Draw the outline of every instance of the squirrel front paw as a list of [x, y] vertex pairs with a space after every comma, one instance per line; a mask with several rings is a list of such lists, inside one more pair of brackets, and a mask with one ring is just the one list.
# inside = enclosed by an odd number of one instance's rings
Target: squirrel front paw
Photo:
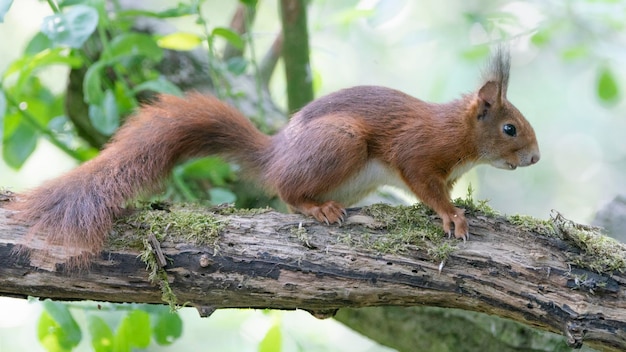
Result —
[[442, 219], [444, 232], [447, 233], [450, 238], [452, 234], [451, 224], [454, 223], [454, 234], [455, 238], [462, 239], [464, 241], [469, 240], [469, 228], [467, 220], [464, 215], [465, 209], [455, 208], [453, 212], [439, 214]]

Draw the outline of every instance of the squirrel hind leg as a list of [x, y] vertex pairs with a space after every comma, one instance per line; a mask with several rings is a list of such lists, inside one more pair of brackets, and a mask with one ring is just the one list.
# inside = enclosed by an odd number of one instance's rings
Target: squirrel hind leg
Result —
[[345, 216], [345, 205], [351, 205], [355, 194], [361, 195], [361, 185], [355, 185], [350, 181], [366, 168], [369, 158], [367, 130], [360, 118], [346, 113], [336, 113], [309, 118], [298, 115], [294, 116], [286, 128], [273, 138], [272, 153], [264, 174], [264, 179], [269, 189], [274, 190], [292, 211], [313, 217], [324, 224], [343, 223]]

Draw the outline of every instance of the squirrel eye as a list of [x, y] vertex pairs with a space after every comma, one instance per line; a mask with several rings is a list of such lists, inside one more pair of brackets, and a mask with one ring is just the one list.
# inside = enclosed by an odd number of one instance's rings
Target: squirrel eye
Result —
[[510, 124], [505, 124], [503, 127], [503, 132], [510, 136], [515, 137], [516, 135], [516, 129], [514, 125]]

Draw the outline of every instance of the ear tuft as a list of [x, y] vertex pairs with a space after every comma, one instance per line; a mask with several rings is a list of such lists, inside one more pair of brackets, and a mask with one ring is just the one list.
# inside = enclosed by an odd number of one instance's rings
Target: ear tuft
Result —
[[491, 94], [491, 89], [495, 89], [496, 93], [493, 95], [494, 99], [492, 103], [498, 103], [505, 100], [508, 86], [510, 67], [510, 54], [508, 49], [499, 45], [498, 45], [492, 55], [486, 71], [484, 73], [484, 81], [486, 82], [479, 92], [479, 96], [483, 99], [480, 92], [488, 86], [492, 85], [495, 87], [487, 87], [488, 90]]

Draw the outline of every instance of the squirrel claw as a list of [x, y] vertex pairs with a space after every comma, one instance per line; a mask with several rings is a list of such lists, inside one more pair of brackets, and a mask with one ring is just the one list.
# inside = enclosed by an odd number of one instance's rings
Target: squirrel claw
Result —
[[465, 244], [468, 240], [469, 242], [470, 237], [469, 232], [465, 232], [464, 234], [461, 234], [461, 236], [456, 236], [457, 238], [462, 239]]

